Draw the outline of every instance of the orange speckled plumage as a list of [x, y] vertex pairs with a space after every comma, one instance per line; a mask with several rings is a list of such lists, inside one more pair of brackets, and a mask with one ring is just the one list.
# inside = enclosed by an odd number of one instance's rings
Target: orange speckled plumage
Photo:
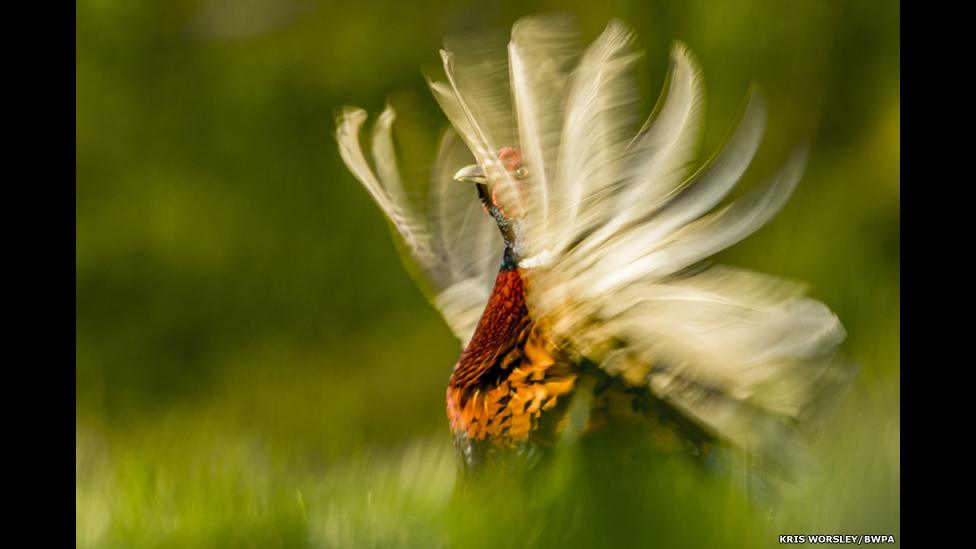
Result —
[[597, 383], [585, 385], [593, 395], [584, 432], [591, 433], [603, 430], [612, 425], [619, 429], [634, 429], [661, 451], [678, 451], [690, 444], [698, 449], [692, 452], [701, 455], [708, 438], [702, 432], [675, 418], [664, 404], [624, 379], [613, 379], [598, 369], [593, 370], [565, 356], [548, 336], [544, 327], [529, 316], [525, 300], [525, 280], [521, 268], [504, 268], [498, 273], [493, 291], [472, 339], [456, 364], [447, 389], [447, 412], [455, 442], [466, 467], [473, 467], [500, 450], [552, 444], [565, 427], [570, 398], [581, 388], [583, 376], [588, 376]]
[[495, 447], [510, 447], [529, 440], [530, 434], [537, 430], [542, 414], [554, 409], [563, 397], [572, 392], [577, 376], [570, 364], [557, 359], [558, 354], [539, 327], [531, 321], [526, 308], [524, 283], [519, 269], [503, 269], [497, 276], [494, 290], [472, 339], [455, 367], [447, 391], [447, 405], [451, 428], [455, 435], [474, 441], [483, 441]]

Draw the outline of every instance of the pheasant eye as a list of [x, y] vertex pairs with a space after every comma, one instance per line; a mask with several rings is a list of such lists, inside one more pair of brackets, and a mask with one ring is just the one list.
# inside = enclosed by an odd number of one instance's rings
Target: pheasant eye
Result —
[[522, 160], [522, 154], [520, 148], [507, 146], [499, 149], [498, 157], [505, 169], [519, 180], [525, 179], [528, 175], [527, 169], [521, 164]]

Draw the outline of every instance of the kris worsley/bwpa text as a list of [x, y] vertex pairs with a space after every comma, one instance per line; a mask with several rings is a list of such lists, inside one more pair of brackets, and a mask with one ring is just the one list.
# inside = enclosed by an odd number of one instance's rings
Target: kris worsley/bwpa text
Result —
[[859, 545], [864, 544], [891, 544], [895, 543], [895, 537], [892, 535], [779, 535], [779, 544], [855, 544]]

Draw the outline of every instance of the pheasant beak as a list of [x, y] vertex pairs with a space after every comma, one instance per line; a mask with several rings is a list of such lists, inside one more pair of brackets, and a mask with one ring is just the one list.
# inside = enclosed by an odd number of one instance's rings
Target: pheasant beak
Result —
[[487, 184], [487, 179], [481, 167], [477, 164], [473, 164], [465, 167], [458, 171], [454, 176], [455, 181], [479, 184]]

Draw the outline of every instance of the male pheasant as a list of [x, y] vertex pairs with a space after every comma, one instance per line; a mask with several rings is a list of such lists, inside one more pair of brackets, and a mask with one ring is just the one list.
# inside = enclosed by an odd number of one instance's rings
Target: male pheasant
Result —
[[392, 135], [394, 112], [387, 106], [372, 131], [373, 166], [365, 159], [358, 136], [367, 113], [347, 106], [337, 118], [337, 138], [342, 158], [387, 216], [402, 248], [404, 261], [464, 346], [447, 386], [447, 414], [459, 454], [467, 469], [509, 453], [527, 454], [564, 436], [603, 429], [632, 429], [658, 446], [705, 456], [714, 444], [728, 445], [775, 465], [791, 462], [802, 450], [798, 430], [815, 419], [823, 400], [847, 378], [835, 350], [846, 334], [835, 315], [822, 303], [803, 296], [803, 286], [736, 268], [704, 265], [703, 260], [759, 229], [782, 207], [800, 178], [806, 153], [801, 146], [772, 179], [729, 205], [715, 210], [744, 173], [758, 147], [766, 121], [761, 100], [753, 93], [735, 132], [710, 162], [688, 175], [701, 134], [703, 78], [692, 52], [678, 42], [672, 47], [670, 71], [656, 108], [634, 137], [638, 98], [630, 71], [636, 59], [631, 31], [615, 20], [582, 54], [575, 48], [576, 34], [566, 17], [523, 18], [514, 26], [507, 52], [486, 50], [467, 41], [441, 53], [447, 81], [429, 81], [431, 90], [454, 128], [444, 131], [427, 196], [408, 192], [400, 178]]

